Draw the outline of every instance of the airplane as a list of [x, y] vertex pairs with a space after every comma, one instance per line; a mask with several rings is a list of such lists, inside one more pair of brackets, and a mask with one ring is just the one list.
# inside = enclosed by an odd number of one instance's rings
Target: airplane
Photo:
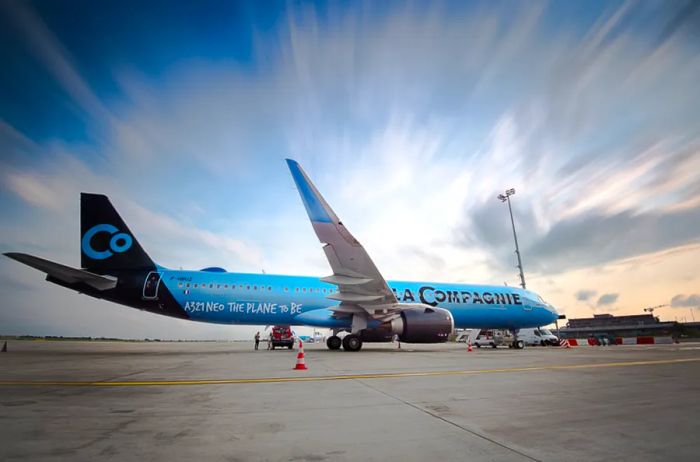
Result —
[[[386, 281], [362, 246], [343, 224], [296, 161], [287, 158], [287, 163], [313, 228], [320, 241], [332, 271], [331, 275], [324, 277], [234, 273], [214, 266], [197, 271], [168, 269], [157, 264], [148, 256], [106, 196], [81, 192], [81, 269], [74, 268], [23, 253], [4, 253], [8, 257], [45, 273], [48, 281], [93, 297], [171, 317], [210, 323], [256, 325], [300, 325], [332, 329], [333, 333], [327, 340], [327, 347], [332, 350], [359, 351], [365, 342], [388, 342], [396, 339], [408, 343], [445, 343], [455, 328], [490, 328], [509, 329], [514, 332], [513, 348], [523, 348], [523, 342], [517, 339], [517, 329], [547, 325], [558, 319], [557, 310], [534, 292], [517, 287], [427, 282]], [[338, 334], [347, 331], [342, 339]]]

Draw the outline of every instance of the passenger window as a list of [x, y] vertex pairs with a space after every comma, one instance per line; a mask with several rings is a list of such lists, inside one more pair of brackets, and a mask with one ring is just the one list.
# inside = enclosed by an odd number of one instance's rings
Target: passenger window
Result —
[[198, 285], [196, 282], [193, 287], [196, 288], [198, 287]]
[[250, 290], [250, 285], [247, 285], [246, 288], [248, 290]]
[[268, 286], [268, 291], [271, 291], [272, 289], [272, 287], [270, 286]]

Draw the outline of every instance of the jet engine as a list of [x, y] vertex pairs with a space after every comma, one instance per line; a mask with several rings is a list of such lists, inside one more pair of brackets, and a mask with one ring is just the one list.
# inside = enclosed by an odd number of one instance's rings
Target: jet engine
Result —
[[377, 328], [363, 330], [360, 334], [361, 339], [366, 342], [385, 342], [390, 341], [394, 335], [398, 335], [400, 341], [410, 343], [443, 343], [447, 341], [454, 328], [454, 321], [450, 312], [445, 309], [416, 304], [406, 306], [397, 318]]

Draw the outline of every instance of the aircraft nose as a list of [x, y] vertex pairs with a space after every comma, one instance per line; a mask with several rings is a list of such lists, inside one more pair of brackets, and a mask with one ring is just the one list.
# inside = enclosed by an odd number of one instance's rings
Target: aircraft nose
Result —
[[548, 310], [551, 314], [552, 318], [552, 322], [553, 322], [559, 318], [559, 315], [557, 309], [552, 305], [548, 303], [546, 305], [547, 312]]

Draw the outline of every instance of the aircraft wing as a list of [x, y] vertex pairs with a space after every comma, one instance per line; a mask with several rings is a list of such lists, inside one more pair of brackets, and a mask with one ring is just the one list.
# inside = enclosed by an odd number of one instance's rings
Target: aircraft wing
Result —
[[6, 256], [45, 273], [59, 280], [70, 284], [82, 282], [98, 290], [107, 290], [116, 287], [117, 283], [117, 278], [109, 276], [98, 275], [90, 272], [73, 268], [34, 256], [22, 253], [5, 253]]
[[363, 327], [355, 324], [366, 322], [368, 317], [384, 321], [391, 320], [400, 310], [397, 299], [363, 247], [345, 227], [296, 161], [287, 159], [290, 170], [313, 227], [321, 243], [325, 244], [323, 248], [333, 272], [332, 276], [321, 278], [322, 281], [338, 286], [338, 291], [328, 296], [329, 299], [340, 301], [340, 305], [331, 308], [338, 316], [349, 315], [361, 315], [353, 317], [353, 331]]

